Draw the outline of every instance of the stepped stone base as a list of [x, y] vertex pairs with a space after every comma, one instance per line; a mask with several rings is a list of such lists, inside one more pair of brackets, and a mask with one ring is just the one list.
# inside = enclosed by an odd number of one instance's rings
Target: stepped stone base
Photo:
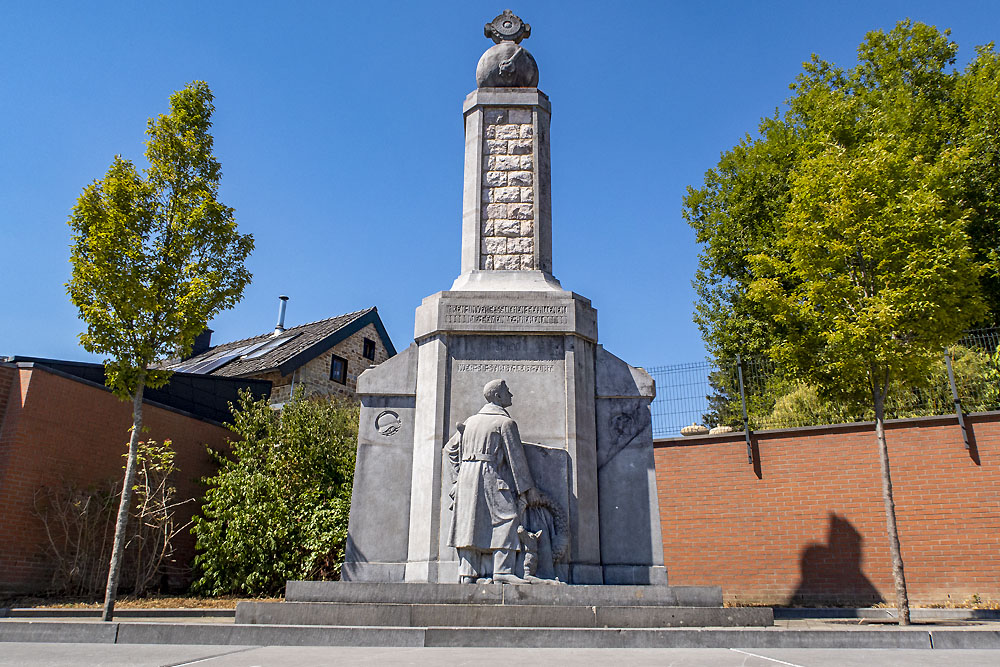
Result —
[[261, 602], [239, 602], [235, 619], [237, 624], [408, 627], [575, 628], [639, 628], [768, 626], [774, 624], [771, 608], [672, 607], [634, 606], [574, 606], [481, 604], [308, 603], [304, 602], [266, 603]]
[[286, 588], [285, 602], [374, 603], [405, 604], [491, 604], [514, 605], [605, 606], [722, 607], [722, 592], [719, 586], [678, 586], [550, 585], [452, 584], [307, 581], [288, 581]]
[[418, 628], [519, 628], [523, 629], [558, 628], [572, 629], [712, 627], [773, 626], [773, 611], [769, 608], [723, 608], [721, 591], [719, 587], [497, 585], [367, 583], [288, 581], [285, 603], [239, 602], [236, 611], [236, 624]]

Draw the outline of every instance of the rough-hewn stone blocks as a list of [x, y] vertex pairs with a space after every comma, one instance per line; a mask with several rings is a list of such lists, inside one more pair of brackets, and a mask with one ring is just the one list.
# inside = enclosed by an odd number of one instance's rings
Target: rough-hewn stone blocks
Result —
[[488, 270], [529, 270], [535, 268], [534, 254], [534, 148], [533, 115], [530, 109], [493, 109], [484, 110], [482, 197], [480, 228], [482, 237], [480, 268]]

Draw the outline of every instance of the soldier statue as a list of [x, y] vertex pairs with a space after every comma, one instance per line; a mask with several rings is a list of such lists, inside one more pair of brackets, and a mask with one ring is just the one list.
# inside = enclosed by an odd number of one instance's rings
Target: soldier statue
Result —
[[493, 583], [525, 584], [530, 582], [516, 575], [514, 569], [520, 542], [518, 532], [520, 526], [519, 505], [532, 504], [538, 501], [538, 495], [516, 424], [505, 409], [512, 405], [512, 395], [504, 380], [493, 380], [486, 384], [483, 391], [487, 404], [460, 427], [444, 448], [450, 464], [452, 487], [452, 516], [448, 544], [456, 548], [460, 564], [459, 583], [474, 583], [486, 578], [491, 569]]

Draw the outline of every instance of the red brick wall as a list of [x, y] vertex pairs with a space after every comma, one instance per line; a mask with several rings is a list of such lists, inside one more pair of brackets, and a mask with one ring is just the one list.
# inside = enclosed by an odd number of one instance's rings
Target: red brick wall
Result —
[[0, 364], [0, 426], [2, 426], [4, 416], [8, 402], [9, 397], [17, 374], [16, 369], [13, 365], [5, 364]]
[[[45, 534], [40, 520], [32, 514], [34, 493], [41, 487], [71, 481], [83, 486], [110, 478], [121, 479], [131, 423], [131, 403], [120, 401], [105, 389], [57, 375], [37, 367], [0, 367], [0, 403], [3, 397], [3, 377], [13, 379], [7, 410], [0, 427], [0, 568], [0, 591], [42, 590], [50, 583], [51, 567], [44, 554]], [[229, 430], [173, 411], [146, 404], [143, 418], [150, 431], [143, 436], [158, 441], [171, 438], [179, 471], [175, 479], [179, 498], [200, 497], [203, 491], [198, 480], [215, 469], [205, 450], [206, 444], [218, 450], [226, 446]], [[187, 532], [178, 539], [178, 562], [189, 562], [194, 550], [194, 538]], [[183, 524], [197, 508], [190, 502], [177, 511]]]
[[[672, 585], [722, 584], [726, 601], [782, 604], [794, 601], [863, 603], [880, 598], [895, 600], [874, 429], [871, 423], [754, 433], [755, 465], [748, 465], [743, 433], [656, 441], [655, 454], [665, 559]], [[955, 417], [900, 421], [887, 424], [887, 438], [903, 558], [911, 603], [922, 604], [961, 601], [975, 593], [985, 599], [1000, 600], [1000, 413], [988, 413], [967, 419], [974, 437], [973, 450], [966, 450]]]

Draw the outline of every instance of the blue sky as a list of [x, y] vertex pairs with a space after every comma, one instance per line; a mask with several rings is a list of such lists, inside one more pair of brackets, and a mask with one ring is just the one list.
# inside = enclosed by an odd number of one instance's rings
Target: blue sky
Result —
[[[255, 277], [239, 306], [212, 321], [216, 342], [268, 332], [275, 324], [278, 294], [289, 294], [287, 326], [376, 305], [398, 350], [412, 341], [413, 312], [423, 297], [449, 287], [459, 271], [463, 147], [462, 100], [474, 87], [475, 63], [490, 44], [481, 27], [508, 5], [476, 0], [449, 2], [95, 2], [6, 2], [0, 39], [0, 284], [5, 294], [0, 326], [0, 354], [93, 360], [76, 342], [83, 326], [65, 293], [70, 235], [65, 220], [85, 184], [102, 176], [116, 153], [142, 163], [147, 118], [166, 111], [169, 93], [198, 78], [208, 82], [216, 97], [214, 136], [224, 173], [220, 199], [235, 208], [240, 230], [254, 234], [257, 248], [248, 264]], [[600, 337], [605, 347], [636, 366], [701, 361], [705, 350], [691, 318], [697, 246], [681, 215], [681, 197], [730, 148], [788, 97], [788, 86], [812, 53], [849, 67], [865, 34], [907, 17], [952, 30], [964, 65], [977, 45], [1000, 38], [1000, 2], [982, 1], [744, 2], [524, 2], [509, 6], [533, 27], [525, 44], [540, 65], [540, 87], [552, 101], [553, 271], [564, 287], [590, 298], [599, 312]]]

